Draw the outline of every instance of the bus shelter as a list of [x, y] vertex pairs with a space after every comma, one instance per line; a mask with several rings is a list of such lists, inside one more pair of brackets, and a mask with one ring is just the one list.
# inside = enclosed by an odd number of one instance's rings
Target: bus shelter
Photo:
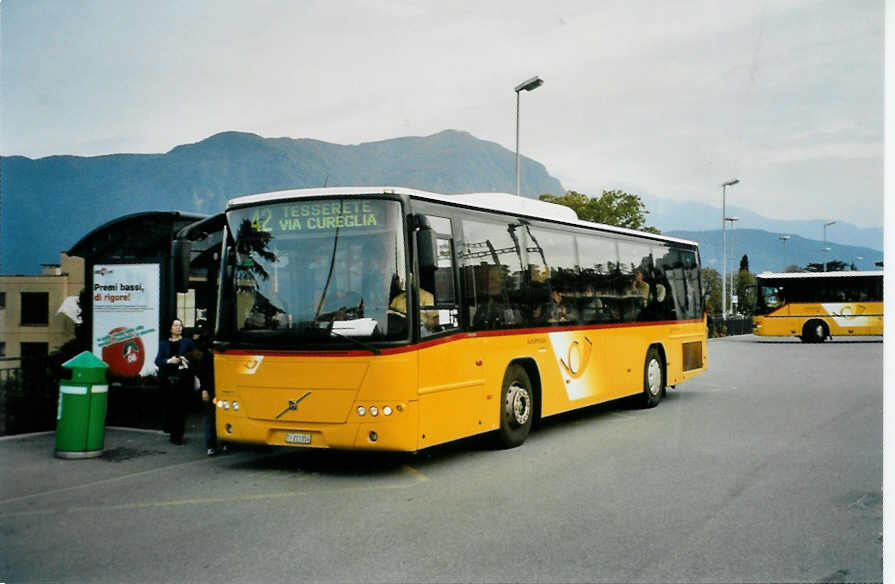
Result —
[[[165, 338], [172, 318], [181, 318], [189, 336], [214, 320], [217, 249], [220, 245], [220, 231], [193, 232], [188, 274], [175, 274], [175, 242], [180, 232], [207, 221], [208, 216], [174, 211], [152, 211], [123, 216], [104, 224], [85, 235], [66, 253], [85, 259], [85, 292], [81, 297], [81, 312], [92, 352], [109, 365], [110, 394], [109, 399], [109, 419], [112, 423], [154, 427], [161, 418], [147, 410], [146, 404], [158, 403], [156, 399], [144, 400], [157, 389], [155, 358], [160, 338]], [[185, 292], [177, 293], [176, 284], [182, 276], [190, 283]]]

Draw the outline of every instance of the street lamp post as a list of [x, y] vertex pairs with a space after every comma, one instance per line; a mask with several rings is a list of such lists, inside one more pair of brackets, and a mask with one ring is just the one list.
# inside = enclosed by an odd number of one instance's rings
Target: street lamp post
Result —
[[791, 235], [784, 235], [777, 237], [782, 241], [783, 245], [783, 271], [785, 271], [787, 266], [786, 257], [786, 242], [791, 239]]
[[733, 264], [730, 274], [730, 307], [733, 312], [733, 298], [735, 295], [734, 277], [735, 271], [734, 267], [736, 258], [735, 257], [734, 245], [735, 241], [734, 234], [735, 236], [735, 225], [739, 218], [739, 217], [734, 216], [732, 217], [725, 217], [725, 221], [731, 223], [731, 236], [730, 253]]
[[740, 179], [731, 179], [731, 180], [721, 184], [722, 188], [722, 317], [726, 317], [727, 313], [726, 294], [726, 187], [736, 185]]
[[519, 152], [519, 146], [520, 96], [520, 91], [531, 91], [541, 86], [544, 82], [537, 75], [523, 82], [515, 87], [516, 99], [516, 141], [515, 164], [515, 192], [516, 196], [520, 196], [520, 175]]
[[830, 249], [827, 245], [827, 238], [826, 231], [828, 227], [833, 225], [837, 222], [835, 221], [829, 221], [824, 224], [824, 252], [823, 271], [826, 272], [827, 270], [827, 265], [826, 256]]

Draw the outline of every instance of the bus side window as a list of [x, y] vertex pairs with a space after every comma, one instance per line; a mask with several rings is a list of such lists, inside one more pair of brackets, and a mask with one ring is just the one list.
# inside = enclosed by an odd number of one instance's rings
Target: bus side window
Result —
[[699, 267], [694, 252], [681, 249], [679, 252], [682, 264], [686, 286], [688, 299], [688, 311], [687, 318], [693, 319], [701, 317], [704, 309], [703, 297], [701, 293]]
[[529, 317], [534, 325], [550, 324], [548, 325], [575, 324], [579, 323], [578, 300], [579, 292], [576, 288], [578, 276], [578, 264], [575, 240], [572, 235], [558, 230], [535, 227], [525, 225], [524, 236], [519, 242], [524, 242], [528, 265], [531, 296], [531, 305]]
[[668, 247], [655, 247], [653, 251], [656, 255], [655, 262], [657, 277], [666, 289], [666, 297], [664, 303], [665, 318], [669, 320], [681, 320], [687, 318], [689, 301], [685, 271], [678, 250]]
[[463, 218], [462, 222], [463, 240], [457, 251], [462, 263], [461, 274], [464, 284], [465, 303], [468, 309], [468, 326], [473, 330], [488, 330], [508, 328], [522, 324], [523, 305], [528, 302], [527, 291], [522, 273], [518, 229], [519, 225]]
[[433, 269], [421, 271], [420, 276], [420, 332], [423, 337], [459, 327], [457, 295], [455, 284], [453, 242], [450, 218], [427, 216], [430, 224], [436, 233], [436, 264]]
[[579, 313], [583, 324], [587, 324], [620, 322], [622, 312], [618, 296], [613, 289], [617, 278], [618, 260], [617, 242], [612, 239], [587, 235], [577, 235], [576, 240], [580, 260], [579, 275], [579, 288], [580, 292]]
[[624, 311], [621, 318], [625, 322], [634, 322], [648, 317], [647, 308], [655, 297], [655, 283], [653, 279], [653, 262], [650, 247], [641, 244], [629, 242], [619, 242], [618, 246], [619, 254], [619, 277], [616, 282], [617, 288], [616, 292], [624, 301]]

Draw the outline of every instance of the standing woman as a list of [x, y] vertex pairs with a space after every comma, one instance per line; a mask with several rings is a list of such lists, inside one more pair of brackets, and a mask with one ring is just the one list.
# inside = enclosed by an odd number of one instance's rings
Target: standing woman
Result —
[[195, 347], [191, 339], [182, 337], [183, 325], [181, 319], [175, 318], [171, 323], [169, 339], [160, 341], [158, 354], [154, 362], [159, 369], [159, 377], [165, 408], [165, 431], [170, 432], [170, 442], [179, 445], [183, 443], [183, 439], [186, 409], [189, 397], [193, 389], [193, 374], [189, 368], [190, 364], [186, 356], [189, 352], [194, 351]]

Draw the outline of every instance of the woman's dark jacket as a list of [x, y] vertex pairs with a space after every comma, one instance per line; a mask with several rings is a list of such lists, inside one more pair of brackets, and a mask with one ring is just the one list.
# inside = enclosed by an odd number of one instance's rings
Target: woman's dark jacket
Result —
[[191, 339], [181, 336], [178, 353], [172, 353], [172, 344], [170, 340], [166, 339], [160, 341], [158, 354], [155, 360], [155, 363], [159, 369], [159, 375], [163, 380], [173, 376], [176, 377], [179, 370], [180, 365], [167, 363], [168, 359], [175, 355], [182, 356], [186, 355], [189, 362], [189, 353], [195, 350], [195, 346]]

